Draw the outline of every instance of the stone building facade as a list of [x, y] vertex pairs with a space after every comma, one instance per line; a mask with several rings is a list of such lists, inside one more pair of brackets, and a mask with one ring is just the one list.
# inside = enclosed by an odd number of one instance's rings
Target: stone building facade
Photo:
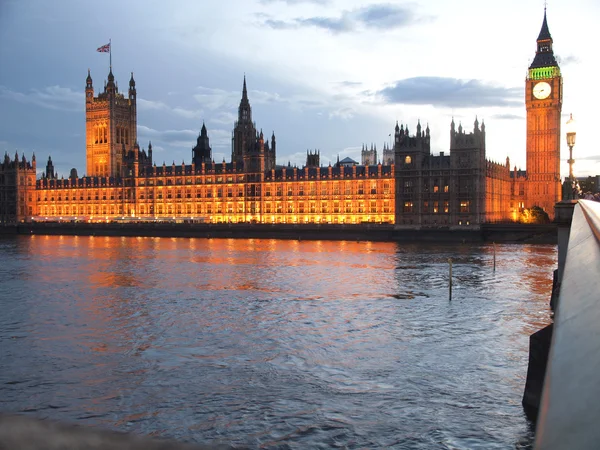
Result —
[[50, 157], [45, 173], [36, 181], [35, 156], [29, 163], [24, 156], [13, 159], [6, 155], [0, 167], [0, 219], [3, 223], [30, 220], [109, 221], [113, 220], [278, 223], [394, 223], [399, 227], [476, 227], [486, 222], [518, 220], [521, 210], [538, 204], [552, 217], [554, 203], [560, 200], [559, 153], [562, 78], [552, 51], [552, 42], [545, 15], [537, 43], [537, 51], [526, 78], [527, 142], [527, 171], [511, 169], [509, 158], [502, 164], [486, 159], [485, 125], [475, 119], [471, 133], [451, 121], [449, 151], [434, 155], [431, 150], [431, 131], [417, 123], [415, 135], [396, 123], [393, 146], [383, 145], [383, 164], [377, 160], [376, 148], [363, 146], [361, 165], [348, 158], [328, 166], [320, 165], [320, 152], [307, 151], [306, 165], [301, 168], [276, 165], [277, 144], [274, 131], [269, 141], [253, 121], [245, 76], [237, 118], [232, 133], [231, 162], [214, 163], [207, 127], [203, 124], [192, 153], [191, 164], [157, 166], [152, 159], [152, 146], [141, 150], [137, 142], [136, 89], [132, 73], [127, 97], [119, 93], [111, 68], [103, 91], [96, 98], [89, 70], [86, 82], [86, 137], [87, 177], [57, 178]]

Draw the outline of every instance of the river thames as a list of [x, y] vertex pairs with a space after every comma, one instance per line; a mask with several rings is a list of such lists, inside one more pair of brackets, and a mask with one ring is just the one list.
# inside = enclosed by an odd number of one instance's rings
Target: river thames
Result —
[[[548, 305], [557, 254], [555, 245], [496, 245], [496, 268], [493, 272], [493, 245], [260, 240], [33, 236], [0, 239], [0, 411], [199, 443], [223, 443], [252, 448], [360, 448], [473, 449], [526, 448], [532, 444], [532, 431], [520, 405], [527, 369], [529, 335], [551, 322]], [[448, 257], [453, 259], [453, 301], [448, 298]]]

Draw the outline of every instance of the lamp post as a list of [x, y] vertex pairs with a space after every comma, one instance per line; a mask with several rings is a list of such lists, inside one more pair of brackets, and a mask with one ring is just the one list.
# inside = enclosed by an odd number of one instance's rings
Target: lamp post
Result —
[[574, 161], [573, 156], [573, 148], [575, 144], [576, 135], [575, 126], [575, 121], [570, 113], [570, 117], [566, 124], [566, 134], [567, 144], [569, 148], [569, 158], [568, 162], [569, 166], [569, 179], [571, 182], [574, 181], [573, 168]]

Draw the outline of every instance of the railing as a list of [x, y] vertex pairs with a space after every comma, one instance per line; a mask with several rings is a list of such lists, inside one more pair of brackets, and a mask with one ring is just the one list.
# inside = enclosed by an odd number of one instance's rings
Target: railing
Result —
[[581, 199], [574, 208], [555, 321], [554, 332], [550, 351], [536, 433], [535, 449], [586, 449], [599, 448], [600, 442], [600, 341], [600, 203]]

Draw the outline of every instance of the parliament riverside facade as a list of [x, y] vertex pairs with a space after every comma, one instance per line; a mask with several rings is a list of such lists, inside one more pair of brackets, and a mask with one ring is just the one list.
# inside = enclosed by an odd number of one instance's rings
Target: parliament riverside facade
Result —
[[186, 221], [210, 223], [337, 223], [341, 224], [390, 223], [409, 228], [436, 227], [476, 227], [489, 221], [516, 221], [524, 209], [540, 205], [552, 218], [554, 203], [560, 200], [560, 115], [562, 103], [562, 78], [552, 50], [552, 42], [545, 16], [537, 42], [537, 51], [526, 80], [527, 140], [527, 171], [511, 169], [509, 159], [503, 165], [487, 160], [485, 148], [485, 125], [475, 120], [472, 132], [466, 132], [460, 124], [451, 123], [449, 153], [431, 154], [430, 129], [418, 123], [413, 135], [406, 126], [395, 124], [393, 149], [385, 148], [384, 164], [360, 165], [348, 159], [322, 167], [319, 153], [308, 152], [305, 166], [301, 168], [276, 165], [276, 135], [268, 139], [255, 126], [244, 77], [242, 96], [233, 132], [231, 162], [214, 163], [207, 128], [203, 124], [192, 153], [191, 164], [156, 165], [153, 161], [151, 143], [146, 151], [137, 144], [136, 86], [132, 73], [127, 96], [119, 92], [111, 69], [104, 91], [95, 96], [91, 75], [86, 78], [86, 142], [87, 176], [78, 178], [74, 170], [68, 178], [58, 178], [49, 157], [44, 175], [38, 178], [35, 155], [28, 161], [25, 156], [5, 157], [0, 163], [0, 223], [36, 221]]

